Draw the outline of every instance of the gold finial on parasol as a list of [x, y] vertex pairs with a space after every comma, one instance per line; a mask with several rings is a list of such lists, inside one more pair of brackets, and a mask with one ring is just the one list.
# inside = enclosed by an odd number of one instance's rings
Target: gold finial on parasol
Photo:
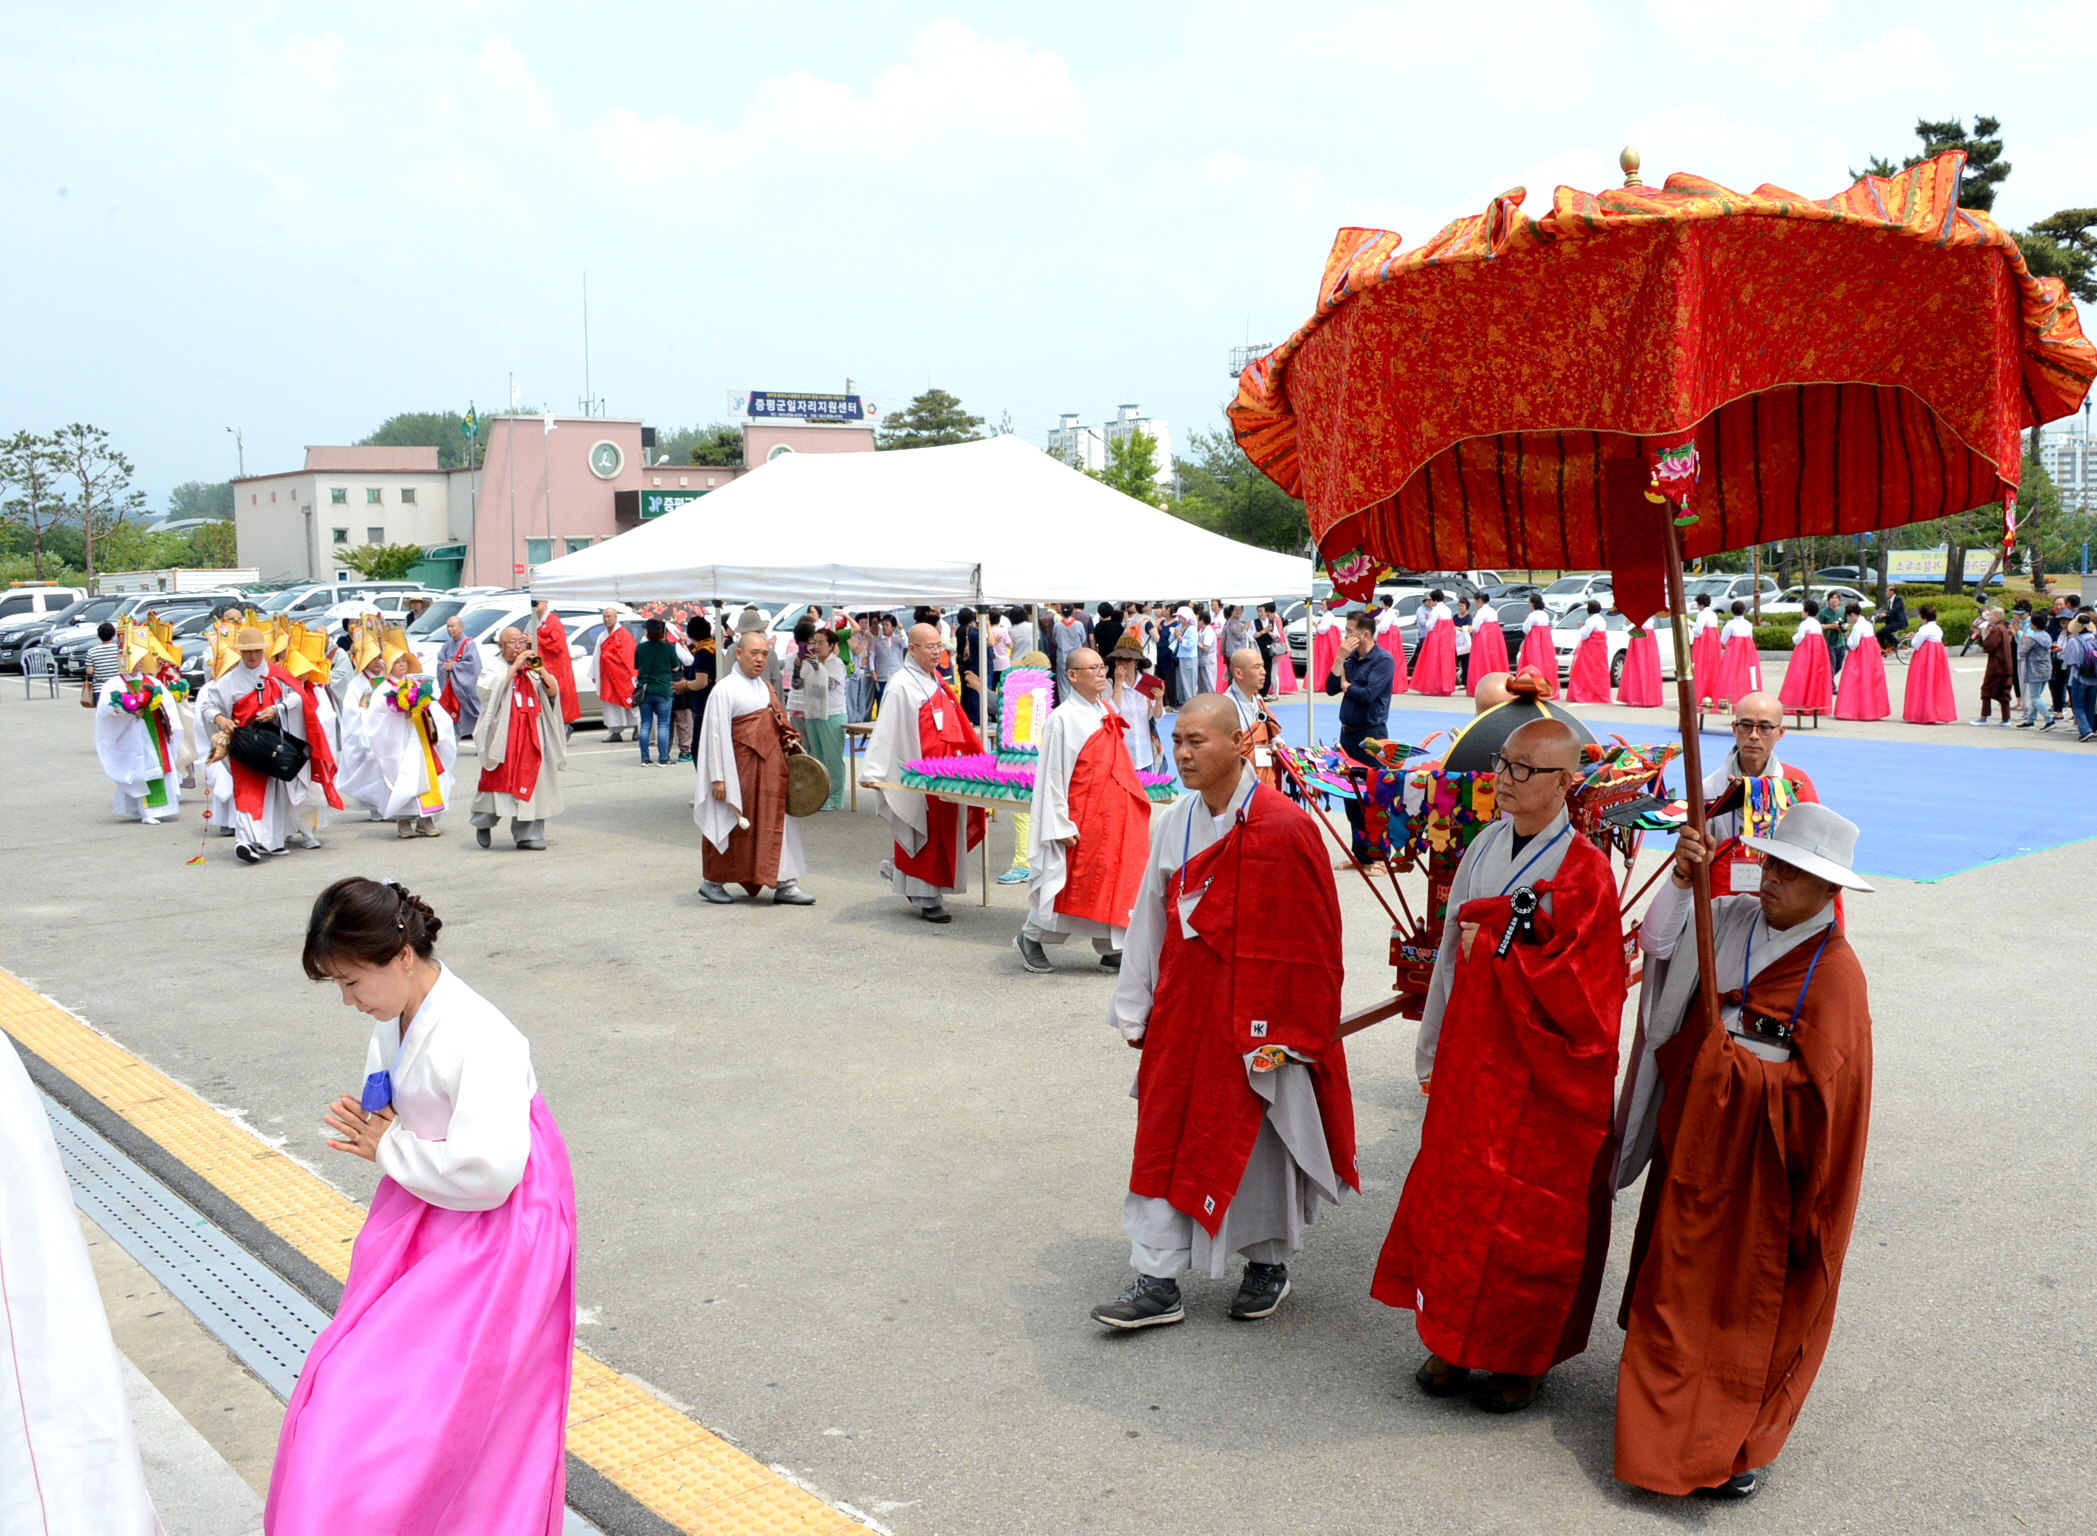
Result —
[[1638, 174], [1641, 162], [1641, 158], [1636, 148], [1628, 145], [1620, 153], [1619, 162], [1625, 178], [1623, 185], [1627, 187], [1642, 187], [1643, 183]]

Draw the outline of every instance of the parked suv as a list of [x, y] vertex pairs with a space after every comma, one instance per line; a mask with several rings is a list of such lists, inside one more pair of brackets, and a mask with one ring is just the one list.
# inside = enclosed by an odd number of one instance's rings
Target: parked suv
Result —
[[86, 596], [85, 592], [76, 588], [49, 586], [15, 587], [0, 594], [0, 636], [17, 629], [45, 622]]
[[115, 606], [99, 617], [89, 617], [94, 610], [83, 611], [80, 622], [63, 632], [63, 640], [56, 631], [46, 642], [54, 650], [56, 665], [62, 677], [77, 677], [85, 675], [87, 654], [97, 642], [96, 636], [98, 624], [128, 617], [158, 617], [173, 624], [198, 613], [213, 614], [225, 607], [245, 605], [244, 595], [234, 591], [131, 594], [118, 598], [97, 600], [96, 608], [107, 602]]
[[1591, 599], [1600, 601], [1606, 610], [1613, 604], [1613, 576], [1607, 571], [1564, 576], [1543, 589], [1545, 609], [1556, 616], [1572, 611], [1584, 611], [1585, 603]]
[[357, 598], [375, 598], [386, 593], [426, 593], [434, 598], [421, 583], [403, 580], [347, 580], [333, 583], [301, 583], [272, 594], [258, 608], [266, 618], [281, 613], [290, 618], [312, 625], [332, 607]]

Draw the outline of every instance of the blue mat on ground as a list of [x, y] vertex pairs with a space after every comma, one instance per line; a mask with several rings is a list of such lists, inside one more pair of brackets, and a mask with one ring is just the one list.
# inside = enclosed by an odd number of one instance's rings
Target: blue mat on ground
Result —
[[[1914, 742], [1844, 738], [1828, 730], [1792, 731], [1779, 747], [1779, 758], [1809, 773], [1822, 800], [1860, 826], [1857, 865], [1864, 874], [1931, 882], [1976, 868], [2097, 836], [2097, 766], [2087, 754], [1964, 745], [1949, 738], [1965, 726], [1917, 727]], [[1600, 740], [1618, 734], [1634, 744], [1664, 745], [1680, 741], [1671, 717], [1655, 712], [1580, 715]], [[1398, 707], [1390, 713], [1390, 733], [1410, 744], [1460, 728], [1467, 717]], [[1279, 702], [1273, 711], [1291, 743], [1303, 743], [1304, 713], [1301, 697]], [[1328, 744], [1338, 739], [1338, 705], [1322, 701], [1315, 706], [1318, 737]], [[1730, 747], [1731, 733], [1722, 726], [1701, 735], [1704, 756], [1713, 763]], [[1682, 783], [1678, 765], [1668, 775], [1676, 794]]]

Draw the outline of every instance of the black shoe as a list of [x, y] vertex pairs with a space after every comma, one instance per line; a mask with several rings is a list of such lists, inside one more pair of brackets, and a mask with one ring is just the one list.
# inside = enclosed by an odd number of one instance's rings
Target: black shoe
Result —
[[249, 864], [257, 864], [262, 861], [262, 857], [252, 845], [243, 842], [236, 846], [236, 856], [241, 862]]
[[1731, 1477], [1725, 1482], [1713, 1487], [1696, 1490], [1697, 1497], [1737, 1501], [1751, 1498], [1759, 1489], [1759, 1470], [1750, 1470]]
[[1115, 1302], [1094, 1308], [1091, 1315], [1094, 1320], [1118, 1329], [1129, 1330], [1178, 1323], [1184, 1319], [1184, 1305], [1176, 1280], [1140, 1276]]
[[1013, 943], [1016, 950], [1020, 953], [1024, 969], [1034, 973], [1051, 973], [1054, 968], [1040, 943], [1022, 933], [1015, 936]]
[[1243, 1274], [1241, 1286], [1229, 1309], [1229, 1316], [1234, 1320], [1258, 1320], [1271, 1316], [1292, 1289], [1285, 1264], [1265, 1264], [1248, 1262]]
[[922, 908], [916, 909], [920, 917], [929, 922], [937, 924], [946, 924], [952, 922], [952, 915], [941, 905], [930, 908]]
[[1122, 953], [1117, 951], [1101, 955], [1099, 961], [1101, 968], [1116, 972], [1120, 970], [1122, 962]]
[[1464, 1394], [1471, 1386], [1473, 1374], [1470, 1369], [1459, 1366], [1431, 1354], [1415, 1372], [1415, 1383], [1428, 1395], [1439, 1398], [1448, 1398]]
[[475, 835], [478, 846], [483, 849], [488, 849], [492, 847], [491, 829], [484, 827], [476, 829]]
[[1484, 1411], [1499, 1414], [1513, 1413], [1529, 1407], [1544, 1381], [1544, 1376], [1529, 1377], [1495, 1372], [1487, 1376], [1471, 1393], [1472, 1404]]

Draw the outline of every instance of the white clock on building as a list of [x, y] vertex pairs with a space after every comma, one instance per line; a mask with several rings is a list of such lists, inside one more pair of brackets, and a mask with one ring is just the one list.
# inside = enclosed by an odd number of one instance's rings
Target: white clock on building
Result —
[[618, 444], [610, 440], [600, 440], [591, 447], [588, 457], [589, 467], [596, 476], [604, 480], [611, 480], [617, 477], [623, 468], [624, 454]]

